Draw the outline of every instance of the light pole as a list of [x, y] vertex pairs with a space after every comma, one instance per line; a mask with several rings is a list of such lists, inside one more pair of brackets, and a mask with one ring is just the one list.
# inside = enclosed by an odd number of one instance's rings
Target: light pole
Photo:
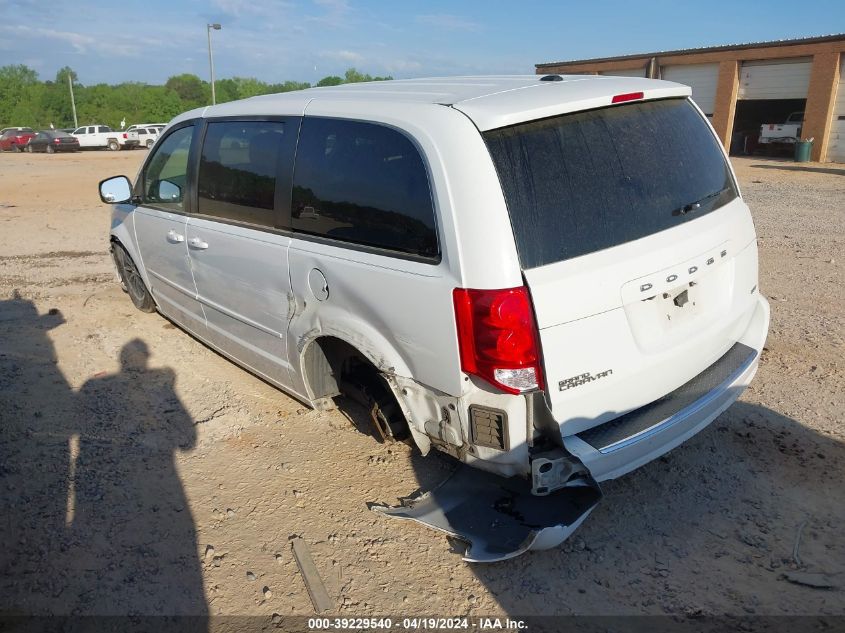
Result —
[[74, 127], [78, 129], [78, 123], [75, 102], [72, 85], [72, 72], [68, 71], [67, 75], [68, 79], [72, 109], [74, 121]]
[[213, 59], [211, 39], [211, 30], [220, 30], [222, 26], [218, 23], [214, 23], [212, 24], [207, 24], [208, 47], [210, 71], [211, 90], [212, 100], [212, 105], [216, 104], [215, 84]]

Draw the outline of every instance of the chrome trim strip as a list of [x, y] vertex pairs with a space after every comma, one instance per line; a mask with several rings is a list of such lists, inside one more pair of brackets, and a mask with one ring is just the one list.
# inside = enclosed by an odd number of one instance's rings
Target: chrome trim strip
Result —
[[704, 408], [723, 395], [738, 378], [749, 368], [758, 357], [760, 353], [755, 350], [747, 359], [718, 386], [691, 404], [665, 419], [633, 435], [604, 447], [598, 450], [603, 454], [609, 454], [625, 448], [633, 444], [648, 438], [667, 429]]

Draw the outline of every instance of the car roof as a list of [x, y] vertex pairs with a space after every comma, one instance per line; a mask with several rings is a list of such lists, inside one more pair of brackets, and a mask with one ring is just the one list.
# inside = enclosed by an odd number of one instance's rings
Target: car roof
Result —
[[690, 96], [690, 88], [676, 83], [642, 78], [589, 75], [505, 75], [491, 76], [442, 77], [357, 83], [252, 97], [244, 100], [206, 107], [181, 115], [178, 120], [202, 116], [209, 117], [248, 114], [303, 114], [311, 101], [330, 102], [353, 101], [386, 104], [418, 103], [452, 107], [463, 112], [483, 131], [562, 113], [610, 105], [613, 95], [643, 91], [645, 99]]

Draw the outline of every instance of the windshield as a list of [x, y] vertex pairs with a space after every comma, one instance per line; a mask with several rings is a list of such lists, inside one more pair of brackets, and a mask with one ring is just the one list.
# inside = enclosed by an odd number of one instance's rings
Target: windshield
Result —
[[641, 102], [564, 115], [486, 132], [485, 139], [501, 181], [523, 269], [528, 269], [588, 254], [666, 230], [719, 208], [737, 196], [724, 155], [714, 135], [693, 105], [685, 99], [670, 99], [658, 101]]

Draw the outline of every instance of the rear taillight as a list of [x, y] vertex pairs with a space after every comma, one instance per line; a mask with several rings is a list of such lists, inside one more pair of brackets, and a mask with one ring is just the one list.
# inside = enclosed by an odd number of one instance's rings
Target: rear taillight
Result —
[[498, 290], [455, 289], [453, 294], [462, 372], [480, 377], [505, 392], [516, 394], [543, 388], [543, 377], [540, 362], [539, 338], [530, 298], [526, 287]]
[[128, 135], [127, 133], [123, 133], [122, 137], [125, 139], [128, 139]]
[[62, 143], [61, 142], [61, 140], [57, 138], [52, 141], [56, 144]]

